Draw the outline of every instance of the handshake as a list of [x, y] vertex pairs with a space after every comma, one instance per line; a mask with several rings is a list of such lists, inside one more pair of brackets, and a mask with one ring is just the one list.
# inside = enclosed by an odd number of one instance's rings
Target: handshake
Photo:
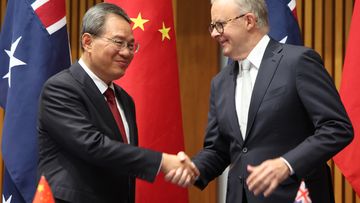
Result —
[[200, 175], [200, 173], [196, 166], [184, 152], [180, 151], [177, 155], [174, 155], [163, 153], [162, 163], [161, 167], [161, 171], [165, 174], [165, 180], [172, 183], [182, 187], [187, 187], [193, 184], [198, 176]]

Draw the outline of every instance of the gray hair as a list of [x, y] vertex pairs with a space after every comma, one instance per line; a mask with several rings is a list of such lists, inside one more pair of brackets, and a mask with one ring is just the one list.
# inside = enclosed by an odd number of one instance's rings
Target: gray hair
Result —
[[[257, 18], [257, 25], [261, 28], [268, 27], [268, 12], [266, 4], [264, 0], [231, 0], [235, 3], [240, 7], [240, 11], [241, 13], [250, 12], [254, 14]], [[211, 0], [211, 4], [212, 4], [219, 0]]]
[[84, 33], [88, 33], [97, 36], [103, 34], [104, 26], [107, 14], [114, 14], [120, 16], [130, 24], [132, 22], [131, 21], [126, 12], [121, 8], [116, 5], [108, 3], [99, 3], [89, 9], [85, 14], [82, 21], [81, 37]]

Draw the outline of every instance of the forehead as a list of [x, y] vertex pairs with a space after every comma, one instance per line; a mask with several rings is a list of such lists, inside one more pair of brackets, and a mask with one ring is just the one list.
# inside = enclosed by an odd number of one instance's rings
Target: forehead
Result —
[[113, 14], [108, 14], [105, 21], [103, 33], [111, 37], [118, 37], [126, 39], [132, 39], [133, 37], [131, 26], [125, 19], [120, 16]]
[[212, 21], [227, 20], [225, 19], [232, 18], [240, 13], [240, 9], [238, 5], [232, 0], [217, 0], [212, 4], [211, 11], [211, 17]]

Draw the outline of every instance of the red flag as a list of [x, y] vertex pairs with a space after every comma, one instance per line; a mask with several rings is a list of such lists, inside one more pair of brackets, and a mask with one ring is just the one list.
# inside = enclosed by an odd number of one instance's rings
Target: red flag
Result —
[[[126, 72], [124, 77], [117, 81], [133, 98], [135, 102], [140, 146], [168, 153], [176, 153], [181, 150], [184, 150], [184, 142], [182, 124], [178, 71], [176, 49], [175, 33], [171, 1], [167, 0], [159, 0], [155, 1], [143, 0], [133, 0], [129, 1], [119, 0], [107, 0], [106, 2], [117, 4], [127, 12], [133, 23], [132, 24], [135, 40], [140, 43], [140, 48]], [[153, 185], [142, 181], [137, 181], [136, 198], [136, 202], [141, 203], [176, 202], [183, 203], [188, 201], [188, 197], [187, 190], [171, 184], [164, 181], [163, 177], [159, 177]]]
[[360, 2], [355, 0], [355, 3], [349, 35], [344, 65], [343, 69], [342, 78], [340, 89], [340, 93], [341, 97], [354, 128], [355, 136], [351, 144], [334, 157], [334, 160], [337, 165], [358, 195], [360, 195], [360, 165], [358, 161], [353, 161], [360, 156], [360, 92], [360, 56], [359, 52], [360, 40]]
[[51, 189], [47, 181], [44, 176], [41, 176], [41, 178], [38, 185], [35, 195], [34, 200], [33, 198], [33, 203], [55, 203]]

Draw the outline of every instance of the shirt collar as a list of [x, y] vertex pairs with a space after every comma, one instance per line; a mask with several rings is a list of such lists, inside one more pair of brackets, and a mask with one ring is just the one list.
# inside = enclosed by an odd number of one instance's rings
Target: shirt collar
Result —
[[[248, 56], [247, 58], [251, 63], [254, 68], [259, 69], [264, 53], [268, 44], [270, 40], [270, 38], [268, 35], [264, 35], [261, 39], [251, 51]], [[240, 60], [239, 63], [240, 65]]]
[[78, 62], [81, 66], [94, 82], [98, 89], [100, 90], [101, 94], [103, 94], [107, 89], [109, 87], [112, 89], [114, 90], [114, 86], [112, 82], [110, 85], [111, 86], [109, 86], [97, 76], [94, 72], [91, 71], [91, 70], [85, 63], [82, 59], [81, 57]]

